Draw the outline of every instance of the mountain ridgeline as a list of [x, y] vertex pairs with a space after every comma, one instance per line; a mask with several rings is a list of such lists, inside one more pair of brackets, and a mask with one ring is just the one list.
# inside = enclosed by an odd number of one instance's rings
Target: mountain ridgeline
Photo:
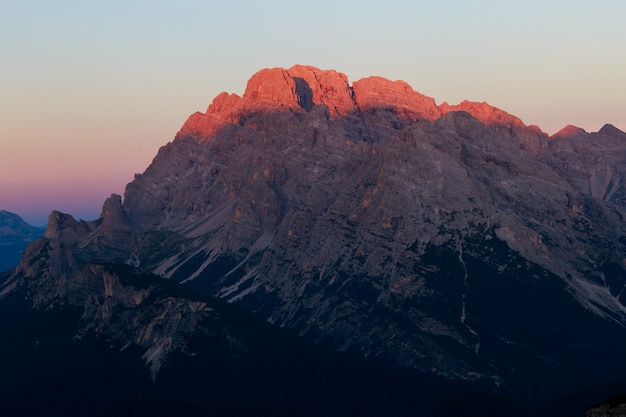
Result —
[[[626, 223], [626, 133], [608, 124], [595, 134], [570, 126], [552, 136], [487, 103], [436, 104], [404, 83], [373, 76], [350, 84], [344, 74], [304, 66], [261, 70], [250, 79], [243, 96], [221, 93], [204, 112], [191, 115], [172, 142], [162, 147], [147, 170], [128, 184], [123, 199], [115, 194], [105, 201], [100, 219], [86, 222], [53, 211], [44, 237], [29, 247], [18, 267], [0, 278], [0, 307], [6, 312], [21, 308], [30, 315], [71, 314], [73, 326], [64, 340], [98, 342], [106, 357], [123, 356], [135, 386], [166, 386], [176, 369], [213, 369], [215, 358], [229, 357], [220, 370], [229, 375], [245, 368], [239, 360], [253, 354], [256, 369], [271, 348], [252, 354], [255, 345], [230, 332], [234, 326], [220, 309], [245, 309], [248, 319], [275, 325], [252, 334], [276, 334], [276, 341], [298, 335], [298, 344], [315, 343], [313, 347], [295, 349], [291, 365], [321, 384], [329, 367], [343, 370], [339, 382], [359, 388], [346, 394], [331, 387], [323, 392], [292, 374], [273, 374], [274, 387], [292, 390], [282, 396], [253, 394], [267, 379], [250, 377], [239, 389], [244, 404], [309, 415], [365, 415], [352, 404], [369, 404], [367, 415], [446, 415], [445, 397], [468, 390], [482, 392], [508, 416], [512, 407], [534, 409], [567, 396], [626, 378]], [[387, 392], [362, 374], [380, 381], [403, 381], [404, 389]], [[306, 349], [319, 349], [327, 359], [314, 372], [303, 358], [320, 358]], [[236, 398], [217, 395], [206, 401], [208, 405], [237, 405]], [[327, 408], [304, 400], [303, 392], [315, 393], [311, 398], [335, 398]], [[214, 392], [216, 381], [204, 376], [194, 389]], [[196, 401], [203, 396], [177, 393], [176, 398]], [[383, 392], [373, 407], [371, 392]]]

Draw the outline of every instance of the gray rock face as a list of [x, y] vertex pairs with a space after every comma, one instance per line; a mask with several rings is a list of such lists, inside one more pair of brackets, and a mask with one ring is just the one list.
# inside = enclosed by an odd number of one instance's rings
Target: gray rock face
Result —
[[[436, 106], [433, 100], [413, 91], [407, 84], [374, 77], [349, 85], [343, 74], [299, 66], [289, 69], [262, 70], [251, 79], [243, 97], [222, 93], [205, 112], [192, 115], [172, 142], [162, 148], [148, 169], [127, 186], [124, 199], [113, 195], [104, 205], [101, 220], [84, 224], [54, 212], [46, 233], [49, 245], [59, 245], [58, 253], [45, 260], [51, 293], [65, 297], [58, 277], [79, 273], [81, 263], [92, 259], [119, 260], [240, 304], [273, 323], [340, 350], [352, 350], [453, 379], [491, 385], [493, 389], [518, 391], [536, 375], [544, 377], [527, 396], [539, 399], [618, 375], [622, 370], [609, 365], [626, 341], [626, 244], [624, 187], [626, 134], [608, 125], [595, 135], [571, 129], [552, 137], [485, 103]], [[589, 354], [607, 357], [600, 374], [580, 361]], [[35, 276], [26, 260], [20, 265], [23, 276]], [[556, 380], [569, 379], [555, 389]]]
[[[215, 320], [213, 309], [206, 301], [194, 300], [167, 289], [151, 275], [130, 267], [103, 262], [90, 262], [80, 265], [75, 262], [70, 246], [49, 235], [49, 227], [47, 238], [41, 239], [30, 246], [25, 256], [28, 261], [21, 264], [9, 283], [0, 286], [0, 299], [17, 290], [22, 290], [24, 299], [29, 300], [35, 310], [47, 310], [63, 308], [78, 309], [81, 323], [74, 339], [79, 340], [84, 337], [103, 337], [117, 344], [122, 343], [122, 350], [131, 345], [144, 350], [143, 358], [150, 369], [151, 375], [155, 378], [163, 362], [171, 352], [184, 351], [191, 335], [197, 331], [207, 332], [207, 323]], [[65, 230], [75, 228], [70, 219], [65, 218]], [[59, 216], [52, 214], [51, 223]]]
[[554, 135], [549, 142], [549, 150], [545, 153], [544, 160], [578, 190], [597, 199], [612, 202], [623, 208], [626, 204], [626, 198], [624, 188], [624, 178], [626, 178], [626, 153], [624, 145], [626, 141], [626, 134], [611, 125], [605, 125], [598, 133], [587, 133], [583, 130], [569, 126]]

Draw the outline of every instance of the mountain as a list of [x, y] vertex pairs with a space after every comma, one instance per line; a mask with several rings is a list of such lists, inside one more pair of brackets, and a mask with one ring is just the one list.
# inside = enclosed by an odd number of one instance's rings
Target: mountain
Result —
[[0, 271], [5, 271], [17, 266], [23, 251], [29, 244], [43, 235], [43, 229], [34, 227], [24, 222], [22, 218], [15, 214], [4, 210], [0, 210]]
[[[626, 134], [608, 124], [595, 134], [568, 127], [552, 137], [514, 116], [484, 103], [437, 104], [405, 83], [372, 76], [350, 84], [345, 74], [309, 67], [262, 69], [249, 80], [243, 96], [220, 93], [204, 113], [192, 114], [172, 141], [160, 149], [149, 168], [128, 184], [123, 199], [115, 194], [105, 201], [99, 220], [87, 222], [53, 211], [43, 239], [30, 247], [16, 270], [4, 277], [0, 290], [0, 304], [22, 290], [29, 309], [46, 312], [53, 306], [73, 304], [84, 312], [94, 308], [75, 295], [85, 267], [96, 261], [131, 267], [182, 284], [191, 292], [220, 298], [316, 345], [415, 373], [460, 387], [500, 395], [513, 403], [536, 406], [625, 377], [626, 321], [626, 237], [624, 188], [626, 152]], [[118, 336], [141, 353], [154, 378], [162, 374], [160, 365], [176, 355], [191, 356], [167, 326], [156, 340]], [[167, 315], [160, 303], [147, 317]], [[98, 321], [86, 318], [89, 328], [99, 329]], [[97, 270], [94, 275], [106, 281], [106, 272]], [[142, 316], [134, 306], [128, 314]]]
[[31, 245], [26, 256], [31, 262], [22, 266], [24, 275], [36, 273], [43, 282], [31, 282], [5, 293], [0, 304], [0, 332], [4, 339], [0, 347], [3, 369], [0, 379], [0, 415], [15, 416], [185, 415], [242, 416], [324, 416], [395, 415], [423, 415], [434, 407], [431, 398], [450, 391], [450, 384], [427, 375], [370, 363], [359, 358], [309, 346], [295, 336], [274, 327], [243, 310], [212, 297], [198, 295], [174, 283], [127, 265], [100, 261], [87, 262], [68, 275], [50, 276], [46, 270], [50, 260], [65, 250], [54, 242], [42, 239]]

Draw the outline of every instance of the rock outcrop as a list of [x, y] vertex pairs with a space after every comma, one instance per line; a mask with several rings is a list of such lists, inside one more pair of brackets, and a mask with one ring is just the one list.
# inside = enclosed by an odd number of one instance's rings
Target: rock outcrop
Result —
[[611, 125], [605, 125], [600, 131], [593, 133], [587, 133], [582, 129], [571, 126], [566, 127], [552, 136], [542, 157], [548, 164], [579, 191], [594, 198], [614, 203], [622, 208], [626, 206], [626, 197], [624, 183], [626, 179], [626, 150], [623, 146], [626, 142], [626, 134], [618, 129]]

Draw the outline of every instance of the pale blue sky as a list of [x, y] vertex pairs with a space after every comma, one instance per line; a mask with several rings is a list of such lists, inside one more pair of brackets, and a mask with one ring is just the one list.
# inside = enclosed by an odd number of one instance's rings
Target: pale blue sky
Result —
[[190, 113], [204, 111], [215, 95], [222, 91], [242, 93], [248, 78], [260, 68], [306, 64], [343, 72], [353, 81], [372, 74], [406, 81], [416, 90], [440, 102], [486, 101], [552, 133], [571, 123], [593, 132], [609, 122], [626, 131], [626, 2], [620, 0], [443, 1], [244, 1], [0, 1], [0, 208], [23, 214], [31, 223], [42, 224], [50, 210], [57, 209], [88, 219], [98, 216], [102, 201], [112, 192], [120, 193], [136, 172], [143, 171], [161, 146], [170, 141]]

